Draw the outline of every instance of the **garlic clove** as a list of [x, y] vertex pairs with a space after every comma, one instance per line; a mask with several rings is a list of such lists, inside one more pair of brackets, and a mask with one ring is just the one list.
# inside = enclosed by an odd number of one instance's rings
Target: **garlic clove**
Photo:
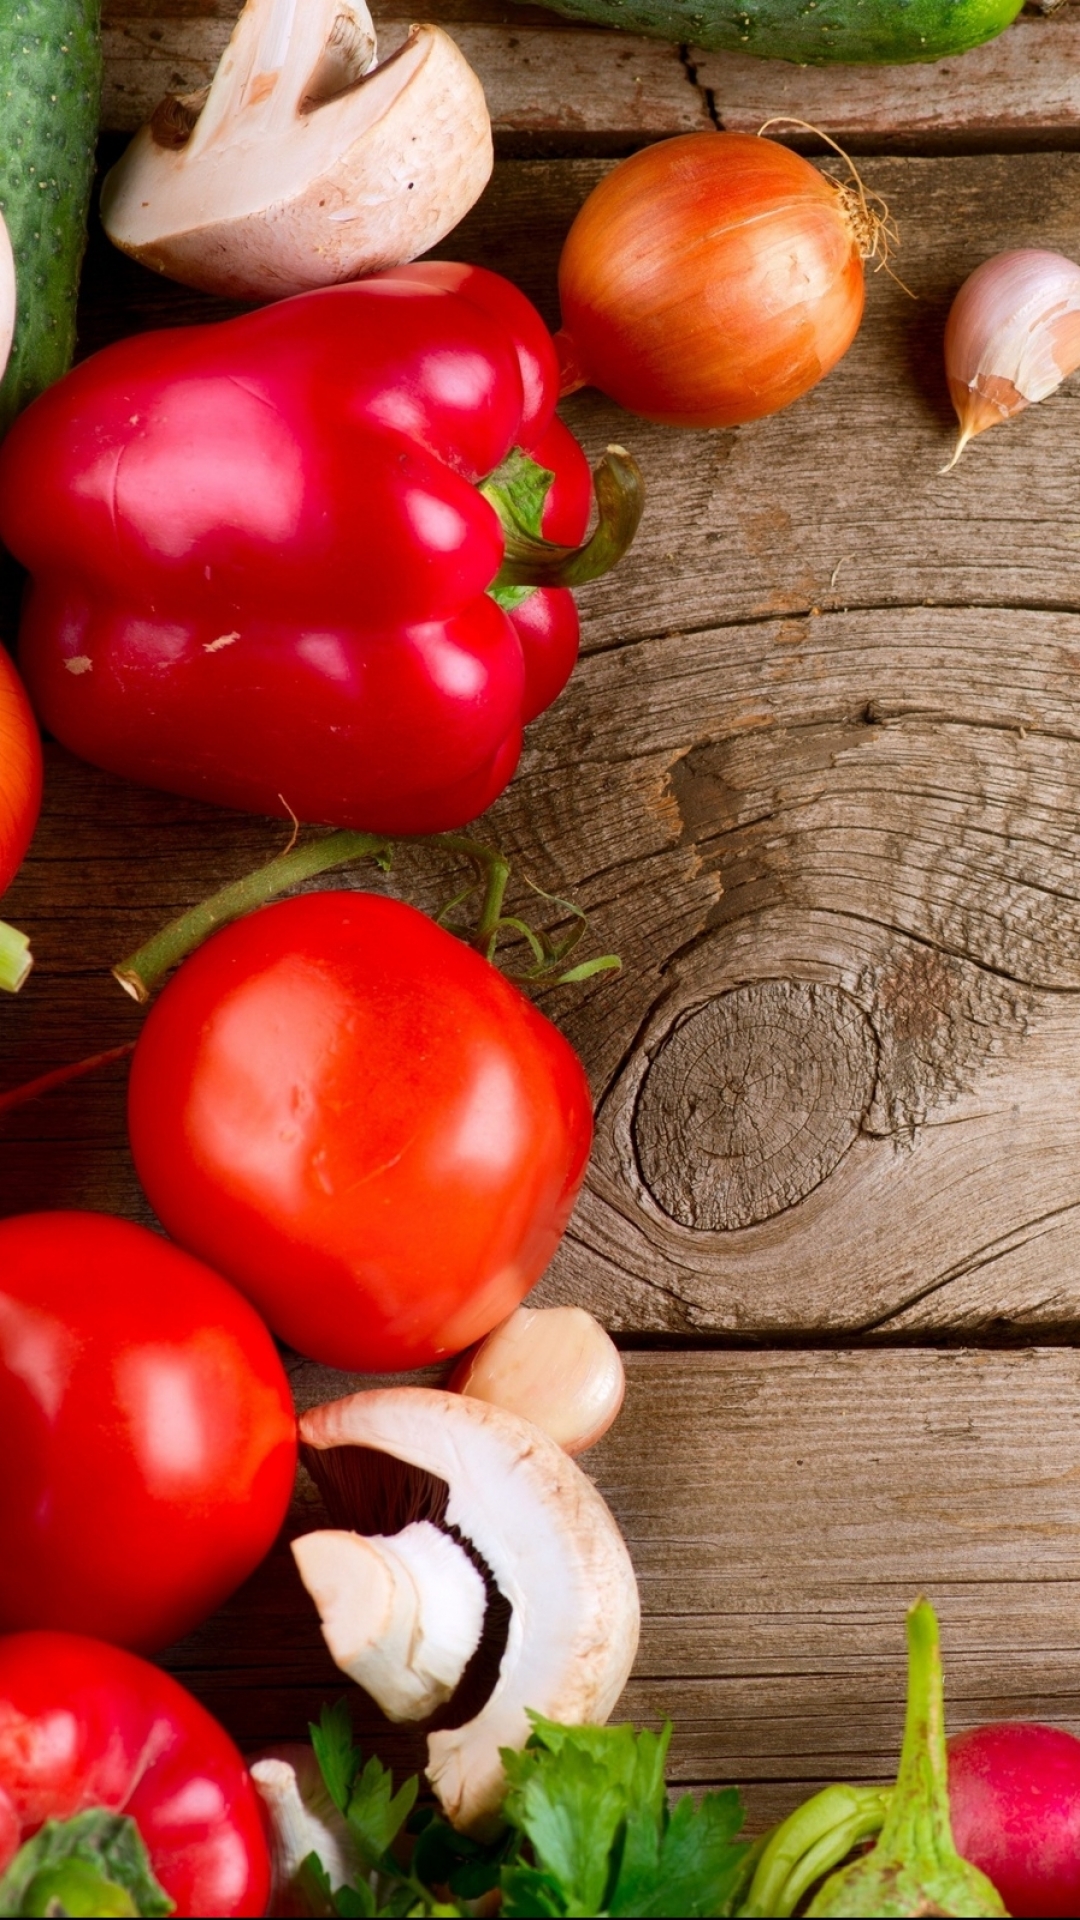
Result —
[[1080, 265], [1049, 250], [1024, 249], [1001, 253], [984, 262], [966, 280], [956, 296], [945, 328], [944, 351], [949, 391], [961, 426], [956, 448], [943, 473], [950, 470], [971, 438], [1050, 395], [1080, 364]]
[[625, 1391], [625, 1374], [620, 1354], [606, 1331], [592, 1315], [580, 1307], [519, 1308], [460, 1361], [449, 1382], [450, 1390], [511, 1410], [542, 1428], [569, 1454], [576, 1455], [594, 1444], [613, 1423], [621, 1408]]
[[266, 1814], [271, 1854], [271, 1894], [268, 1912], [271, 1916], [303, 1915], [313, 1911], [297, 1878], [302, 1863], [312, 1851], [317, 1854], [335, 1890], [353, 1884], [362, 1867], [345, 1819], [333, 1803], [312, 1747], [291, 1743], [262, 1754], [248, 1768]]
[[481, 1637], [487, 1602], [483, 1578], [458, 1543], [448, 1534], [426, 1521], [415, 1522], [391, 1537], [365, 1535], [329, 1528], [301, 1536], [291, 1544], [299, 1573], [320, 1614], [323, 1635], [335, 1663], [372, 1696], [389, 1719], [399, 1722], [426, 1719], [452, 1696]]

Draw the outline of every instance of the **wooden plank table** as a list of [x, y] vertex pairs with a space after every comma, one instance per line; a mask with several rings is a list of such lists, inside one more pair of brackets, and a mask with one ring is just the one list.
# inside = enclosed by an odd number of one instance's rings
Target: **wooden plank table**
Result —
[[[1080, 1729], [1080, 485], [1080, 379], [940, 473], [952, 440], [940, 332], [955, 287], [979, 260], [1004, 247], [1036, 243], [1080, 257], [1080, 5], [1026, 12], [1000, 40], [960, 60], [890, 72], [806, 70], [589, 30], [501, 0], [440, 0], [426, 11], [458, 36], [489, 92], [499, 161], [485, 198], [440, 251], [498, 266], [556, 322], [555, 260], [570, 217], [614, 157], [666, 134], [795, 114], [845, 141], [899, 223], [903, 282], [871, 273], [865, 326], [841, 367], [791, 411], [734, 432], [684, 434], [634, 421], [595, 393], [575, 395], [564, 412], [594, 457], [613, 438], [632, 446], [646, 474], [650, 505], [637, 544], [617, 572], [583, 592], [584, 656], [567, 693], [532, 729], [519, 775], [481, 828], [549, 891], [579, 899], [624, 970], [543, 1002], [582, 1052], [597, 1096], [597, 1142], [585, 1195], [537, 1299], [588, 1304], [618, 1334], [630, 1378], [625, 1414], [587, 1462], [624, 1528], [641, 1581], [646, 1623], [625, 1713], [677, 1722], [672, 1767], [680, 1782], [742, 1782], [757, 1826], [827, 1779], [887, 1777], [899, 1742], [904, 1604], [925, 1589], [942, 1614], [953, 1726], [1026, 1715]], [[0, 1087], [134, 1036], [140, 1020], [107, 969], [169, 914], [280, 849], [282, 827], [131, 787], [50, 748], [44, 818], [3, 914], [32, 933], [38, 965], [0, 1023]], [[306, 1717], [340, 1689], [285, 1543], [222, 1611], [166, 1658], [246, 1745], [302, 1734]], [[90, 1204], [149, 1221], [126, 1150], [120, 1066], [5, 1118], [0, 1211]], [[204, 85], [227, 38], [238, 0], [106, 0], [105, 157], [166, 91]], [[95, 232], [83, 287], [82, 350], [132, 331], [225, 311], [123, 262]], [[350, 1379], [291, 1358], [299, 1405], [349, 1390]], [[387, 1757], [416, 1764], [421, 1746], [368, 1713], [363, 1725]], [[418, 858], [396, 876], [422, 903], [439, 897], [439, 874]], [[311, 1526], [318, 1501], [302, 1483], [289, 1528]], [[390, 0], [375, 11], [387, 47], [405, 20]]]

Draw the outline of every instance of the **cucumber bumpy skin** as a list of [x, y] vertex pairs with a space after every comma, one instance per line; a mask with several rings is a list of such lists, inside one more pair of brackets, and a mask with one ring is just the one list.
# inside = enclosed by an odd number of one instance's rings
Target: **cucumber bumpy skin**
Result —
[[716, 50], [738, 52], [803, 64], [895, 64], [936, 60], [968, 50], [998, 35], [1019, 12], [1024, 0], [740, 0], [647, 0], [540, 0], [542, 4], [580, 21]]
[[100, 0], [0, 0], [0, 208], [8, 227], [16, 264], [17, 322], [10, 359], [0, 390], [0, 436], [21, 408], [69, 368], [75, 345], [75, 310], [93, 174], [101, 89]]

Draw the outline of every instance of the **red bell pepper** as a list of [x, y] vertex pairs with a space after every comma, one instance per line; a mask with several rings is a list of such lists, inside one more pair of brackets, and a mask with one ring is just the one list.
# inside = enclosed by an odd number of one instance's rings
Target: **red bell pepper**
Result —
[[264, 1914], [270, 1890], [269, 1852], [258, 1796], [239, 1752], [213, 1717], [172, 1678], [138, 1656], [81, 1635], [34, 1630], [0, 1639], [0, 1910], [5, 1914], [165, 1914], [174, 1910], [178, 1916], [239, 1916]]
[[0, 535], [33, 575], [22, 622], [20, 662], [44, 724], [80, 756], [133, 779], [229, 805], [391, 833], [422, 833], [461, 825], [489, 805], [515, 769], [523, 724], [556, 696], [577, 654], [577, 617], [566, 588], [605, 569], [626, 545], [641, 513], [638, 470], [617, 448], [596, 475], [601, 525], [582, 548], [590, 491], [584, 454], [553, 413], [560, 380], [551, 336], [525, 297], [501, 277], [474, 267], [429, 262], [287, 300], [224, 323], [133, 336], [85, 361], [22, 415], [0, 452]]

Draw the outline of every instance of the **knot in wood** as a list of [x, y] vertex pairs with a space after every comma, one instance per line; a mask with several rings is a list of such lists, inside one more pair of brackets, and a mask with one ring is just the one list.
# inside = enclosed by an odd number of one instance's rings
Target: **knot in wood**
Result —
[[849, 995], [828, 986], [772, 980], [733, 989], [681, 1018], [665, 1038], [642, 1081], [633, 1120], [634, 1142], [642, 1177], [659, 1206], [679, 1224], [701, 1231], [727, 1231], [755, 1225], [795, 1205], [829, 1176], [856, 1137], [875, 1088], [878, 1044], [868, 1018]]

